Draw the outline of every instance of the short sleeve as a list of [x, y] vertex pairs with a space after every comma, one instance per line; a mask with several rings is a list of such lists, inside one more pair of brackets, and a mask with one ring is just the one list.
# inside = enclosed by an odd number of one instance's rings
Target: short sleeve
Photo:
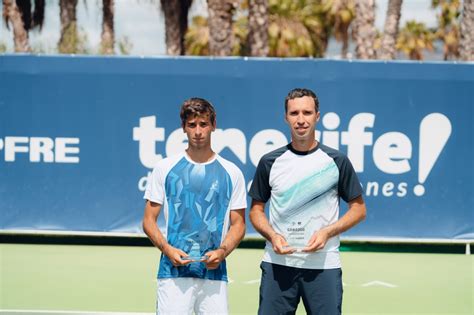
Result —
[[148, 176], [148, 180], [144, 196], [143, 198], [156, 203], [163, 204], [164, 198], [164, 185], [163, 172], [158, 164], [154, 169], [150, 175]]
[[244, 177], [242, 173], [239, 169], [236, 169], [234, 177], [234, 181], [231, 199], [230, 202], [230, 209], [233, 210], [246, 209], [247, 207], [246, 186]]
[[254, 177], [249, 193], [250, 197], [255, 200], [259, 201], [266, 202], [270, 199], [271, 193], [271, 188], [269, 182], [270, 164], [269, 166], [264, 156], [259, 162]]
[[337, 163], [339, 168], [339, 179], [338, 192], [340, 196], [344, 201], [348, 202], [362, 195], [363, 191], [360, 182], [356, 173], [350, 161], [347, 156], [344, 155], [340, 157], [340, 163]]

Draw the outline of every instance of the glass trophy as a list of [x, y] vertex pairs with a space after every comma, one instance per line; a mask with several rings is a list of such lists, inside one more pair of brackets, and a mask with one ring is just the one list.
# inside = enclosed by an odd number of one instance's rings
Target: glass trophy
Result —
[[307, 236], [306, 229], [306, 225], [302, 221], [298, 220], [292, 220], [285, 225], [283, 234], [288, 244], [285, 248], [293, 248], [297, 252], [301, 252], [307, 245], [310, 236]]
[[199, 243], [191, 239], [188, 239], [187, 242], [189, 246], [190, 249], [187, 256], [182, 257], [183, 260], [200, 261], [204, 261], [208, 259], [208, 255], [202, 255], [201, 252], [201, 247]]

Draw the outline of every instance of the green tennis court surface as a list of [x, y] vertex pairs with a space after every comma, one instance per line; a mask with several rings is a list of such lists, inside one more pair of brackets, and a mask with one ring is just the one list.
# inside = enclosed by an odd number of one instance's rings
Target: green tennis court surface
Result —
[[[117, 313], [153, 313], [155, 306], [156, 271], [160, 253], [151, 247], [88, 246], [68, 245], [34, 245], [0, 244], [0, 314], [89, 314], [101, 312]], [[472, 255], [452, 254], [427, 254], [342, 252], [344, 291], [343, 314], [474, 314], [474, 278], [474, 259]], [[248, 249], [238, 249], [228, 259], [230, 280], [229, 289], [231, 314], [256, 314], [260, 273], [259, 266], [262, 250]], [[297, 314], [305, 313], [301, 304]]]

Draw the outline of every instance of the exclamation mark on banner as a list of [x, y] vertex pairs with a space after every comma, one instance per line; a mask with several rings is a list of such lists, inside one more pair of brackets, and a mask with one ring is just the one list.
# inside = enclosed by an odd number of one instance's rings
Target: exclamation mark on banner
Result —
[[421, 196], [425, 193], [425, 189], [423, 185], [430, 173], [439, 156], [451, 134], [452, 128], [451, 124], [448, 118], [442, 114], [438, 113], [432, 113], [423, 118], [420, 125], [419, 163], [418, 174], [418, 178], [419, 184], [414, 187], [414, 192], [416, 196]]

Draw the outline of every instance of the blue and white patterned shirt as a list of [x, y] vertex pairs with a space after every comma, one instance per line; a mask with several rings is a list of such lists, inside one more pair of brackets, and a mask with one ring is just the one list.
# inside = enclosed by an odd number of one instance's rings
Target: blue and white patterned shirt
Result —
[[[216, 154], [212, 160], [205, 163], [197, 163], [191, 160], [187, 154], [183, 153], [179, 155], [160, 160], [149, 177], [144, 199], [161, 204], [165, 219], [166, 227], [163, 233], [169, 244], [182, 250], [192, 256], [201, 256], [207, 252], [219, 248], [229, 228], [230, 210], [246, 209], [247, 205], [244, 178], [241, 171], [233, 164]], [[224, 260], [216, 270], [206, 270], [204, 263], [198, 262], [191, 263], [185, 266], [174, 267], [168, 257], [162, 254], [157, 278], [166, 278], [189, 277], [205, 279], [227, 281], [226, 264]]]

